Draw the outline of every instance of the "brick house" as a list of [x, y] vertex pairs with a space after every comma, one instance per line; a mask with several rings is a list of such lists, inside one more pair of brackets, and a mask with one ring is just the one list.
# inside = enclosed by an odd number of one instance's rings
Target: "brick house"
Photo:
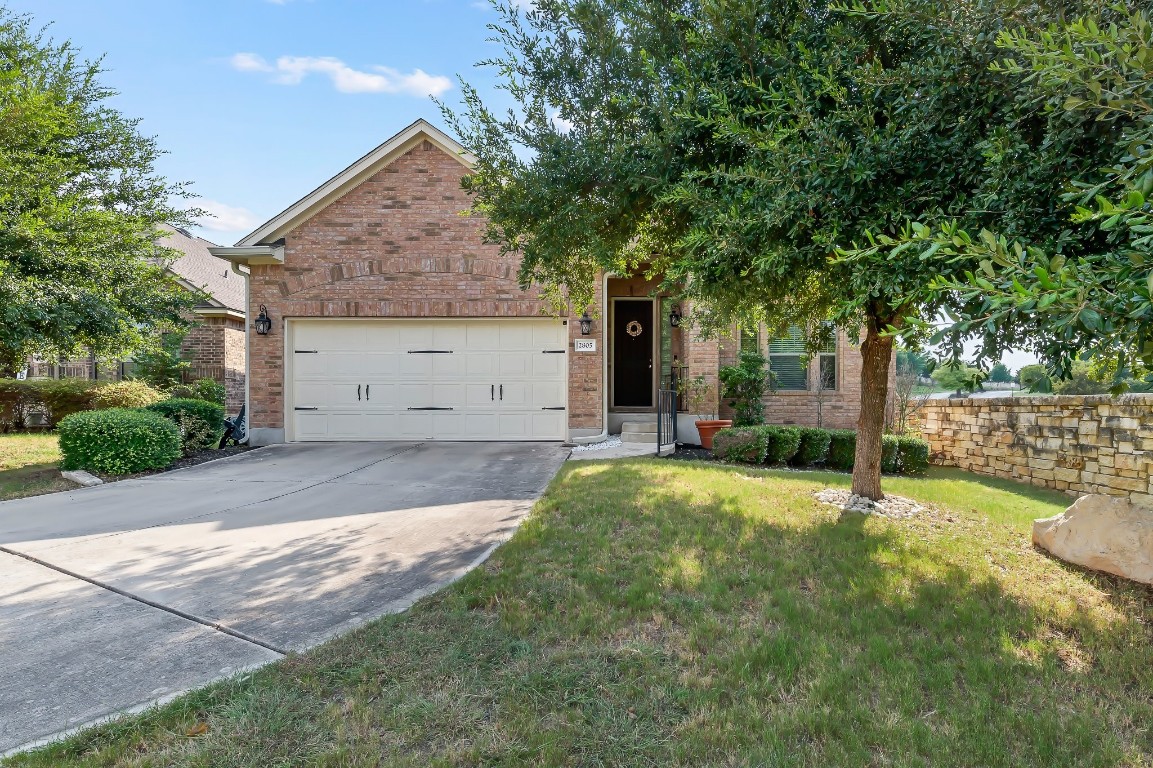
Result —
[[160, 239], [160, 244], [182, 254], [168, 266], [169, 272], [187, 289], [203, 294], [203, 298], [192, 309], [194, 323], [185, 335], [181, 347], [183, 356], [191, 363], [186, 377], [190, 380], [208, 378], [224, 384], [226, 391], [226, 408], [230, 414], [236, 412], [245, 401], [245, 280], [209, 252], [215, 245], [182, 229], [164, 227], [169, 233]]
[[[418, 121], [361, 158], [233, 246], [208, 249], [247, 277], [249, 318], [264, 313], [272, 322], [268, 334], [248, 333], [248, 410], [252, 444], [306, 441], [414, 439], [592, 441], [621, 430], [623, 422], [655, 420], [656, 392], [674, 376], [704, 376], [715, 384], [719, 366], [735, 358], [741, 343], [762, 344], [781, 385], [766, 400], [769, 422], [807, 424], [852, 428], [858, 413], [860, 356], [841, 333], [827, 350], [808, 359], [790, 339], [767, 340], [760, 334], [744, 334], [738, 339], [704, 339], [672, 321], [674, 307], [688, 313], [673, 297], [654, 294], [654, 286], [637, 277], [605, 275], [599, 285], [589, 334], [582, 333], [581, 313], [557, 318], [537, 289], [521, 290], [517, 283], [518, 259], [482, 242], [483, 221], [461, 214], [471, 206], [460, 180], [470, 171], [470, 156], [456, 141], [425, 121]], [[693, 415], [679, 417], [683, 440], [694, 441]]]

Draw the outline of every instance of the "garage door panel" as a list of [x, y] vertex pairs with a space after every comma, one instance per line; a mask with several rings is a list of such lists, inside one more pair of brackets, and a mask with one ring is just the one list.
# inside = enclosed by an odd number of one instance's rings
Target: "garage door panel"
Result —
[[466, 370], [466, 362], [464, 356], [461, 355], [455, 354], [438, 354], [432, 356], [432, 376], [434, 380], [438, 380], [448, 378], [463, 377]]
[[399, 320], [293, 321], [293, 341], [296, 349], [315, 347], [317, 353], [292, 355], [293, 405], [319, 409], [293, 413], [293, 440], [439, 439], [444, 440], [563, 440], [565, 422], [563, 412], [540, 412], [540, 408], [564, 405], [567, 355], [546, 353], [549, 348], [564, 348], [568, 331], [555, 320], [502, 320], [413, 321]]
[[523, 377], [531, 375], [533, 358], [529, 352], [503, 352], [497, 358], [497, 375], [503, 377]]
[[365, 353], [361, 358], [361, 373], [368, 377], [394, 376], [399, 367], [399, 355], [395, 353], [377, 353]]
[[557, 354], [545, 354], [544, 353], [531, 357], [531, 375], [535, 378], [540, 377], [559, 378], [563, 376], [563, 372], [566, 364], [566, 359], [565, 355]]

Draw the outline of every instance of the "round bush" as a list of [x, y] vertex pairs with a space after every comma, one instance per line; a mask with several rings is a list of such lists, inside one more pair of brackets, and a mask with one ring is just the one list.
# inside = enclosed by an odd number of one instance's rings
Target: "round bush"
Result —
[[832, 430], [827, 462], [831, 468], [843, 471], [851, 471], [855, 461], [856, 433], [851, 430]]
[[181, 434], [172, 422], [157, 414], [139, 410], [113, 408], [72, 414], [58, 424], [60, 449], [63, 456], [61, 467], [66, 470], [83, 469], [106, 474], [117, 475], [167, 467], [181, 455]]
[[801, 429], [794, 427], [783, 426], [774, 428], [769, 445], [766, 463], [775, 464], [785, 463], [792, 459], [798, 452], [801, 440]]
[[898, 438], [898, 448], [900, 471], [909, 474], [922, 474], [928, 469], [930, 448], [929, 443], [923, 439], [903, 436]]
[[802, 428], [800, 446], [793, 460], [794, 463], [800, 466], [810, 466], [824, 463], [828, 456], [832, 435], [828, 430], [816, 428]]
[[224, 428], [224, 408], [220, 404], [196, 399], [173, 398], [150, 405], [145, 409], [171, 420], [177, 426], [182, 437], [182, 447], [185, 455], [217, 446]]
[[892, 474], [897, 473], [899, 469], [899, 444], [897, 436], [887, 434], [882, 436], [881, 473]]
[[139, 380], [125, 380], [104, 386], [96, 390], [92, 396], [92, 406], [97, 409], [118, 408], [142, 408], [165, 399], [164, 393]]
[[764, 429], [753, 427], [732, 427], [719, 430], [714, 438], [713, 454], [729, 461], [758, 464], [764, 461], [768, 448], [768, 435]]

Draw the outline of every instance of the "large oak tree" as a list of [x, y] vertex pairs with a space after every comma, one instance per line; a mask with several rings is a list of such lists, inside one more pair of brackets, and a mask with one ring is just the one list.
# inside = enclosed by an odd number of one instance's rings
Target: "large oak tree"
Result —
[[156, 245], [160, 223], [185, 224], [190, 214], [173, 207], [186, 193], [183, 186], [169, 184], [154, 171], [160, 152], [154, 140], [139, 134], [136, 121], [127, 119], [107, 104], [114, 92], [100, 84], [100, 63], [84, 61], [68, 43], [56, 43], [32, 28], [30, 19], [0, 9], [0, 377], [11, 377], [34, 354], [57, 358], [83, 351], [103, 355], [125, 354], [147, 342], [154, 328], [181, 324], [181, 313], [197, 298], [182, 289], [165, 273], [164, 265], [174, 254]]
[[[648, 269], [691, 302], [696, 323], [715, 330], [734, 322], [766, 322], [775, 332], [799, 325], [818, 343], [825, 319], [862, 336], [862, 392], [853, 491], [880, 499], [880, 451], [894, 338], [946, 313], [963, 314], [971, 307], [957, 291], [934, 290], [941, 279], [961, 279], [980, 262], [961, 254], [946, 258], [924, 248], [869, 248], [869, 237], [900, 237], [912, 221], [959, 221], [976, 228], [995, 218], [1050, 238], [1065, 222], [997, 204], [995, 189], [1003, 177], [1027, 166], [1033, 193], [1059, 196], [1062, 176], [1051, 171], [1066, 162], [1034, 140], [1035, 126], [1022, 119], [1015, 81], [989, 68], [1000, 54], [996, 37], [1004, 28], [1036, 28], [1075, 2], [869, 0], [849, 7], [819, 0], [538, 0], [526, 14], [506, 5], [493, 31], [504, 52], [490, 61], [517, 107], [497, 114], [465, 83], [462, 113], [445, 112], [478, 160], [477, 173], [466, 180], [492, 241], [523, 256], [521, 280], [566, 290], [578, 306], [590, 301], [596, 272]], [[1020, 346], [1041, 330], [1018, 315], [1001, 328], [995, 343]], [[1086, 169], [1095, 165], [1089, 129], [1080, 161]], [[1000, 145], [1012, 146], [1019, 156], [1001, 157]]]

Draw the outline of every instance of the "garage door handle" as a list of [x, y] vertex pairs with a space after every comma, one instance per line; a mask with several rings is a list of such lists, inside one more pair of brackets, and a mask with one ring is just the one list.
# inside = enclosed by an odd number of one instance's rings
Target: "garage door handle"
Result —
[[451, 407], [408, 407], [407, 410], [412, 411], [451, 411], [455, 409]]
[[318, 350], [295, 350], [295, 354], [318, 354]]
[[564, 349], [560, 349], [558, 350], [543, 350], [542, 352], [545, 354], [565, 354], [566, 350]]
[[318, 410], [318, 407], [295, 407], [294, 410], [297, 411], [314, 411]]
[[366, 401], [371, 399], [370, 398], [370, 386], [372, 385], [365, 385], [365, 397]]
[[490, 399], [491, 401], [495, 401], [495, 385], [490, 385]]
[[551, 411], [563, 411], [567, 409], [563, 406], [558, 406], [556, 407], [542, 407], [541, 411], [542, 410]]
[[499, 388], [500, 400], [503, 401], [503, 383]]
[[407, 354], [451, 354], [455, 351], [451, 350], [445, 350], [427, 349], [425, 350], [409, 350]]
[[362, 385], [358, 385], [358, 401], [362, 400], [361, 399], [361, 389]]

